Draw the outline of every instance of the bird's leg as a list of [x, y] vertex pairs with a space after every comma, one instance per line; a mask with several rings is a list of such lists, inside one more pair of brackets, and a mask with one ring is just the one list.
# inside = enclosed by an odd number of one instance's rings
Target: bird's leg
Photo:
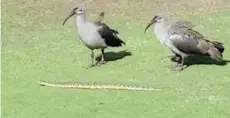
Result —
[[186, 65], [184, 65], [184, 61], [187, 56], [183, 55], [182, 54], [180, 63], [178, 63], [178, 66], [174, 69], [177, 71], [181, 71], [188, 66]]
[[175, 57], [172, 57], [171, 60], [174, 64], [170, 67], [174, 68], [177, 68], [181, 62], [182, 61], [182, 57], [178, 55], [175, 55]]
[[[172, 64], [169, 65], [169, 68], [174, 71], [177, 69], [180, 63], [181, 62], [174, 62], [173, 60]], [[180, 58], [182, 57], [178, 57]], [[180, 59], [180, 60], [181, 60], [182, 59]]]
[[94, 50], [92, 50], [91, 53], [91, 58], [92, 62], [91, 67], [95, 66], [96, 65], [95, 60]]
[[173, 69], [171, 68], [174, 68], [178, 67], [179, 63], [181, 63], [181, 56], [175, 53], [174, 54], [171, 58], [171, 60], [173, 64], [171, 64], [170, 63], [169, 68]]
[[174, 54], [169, 57], [171, 57], [171, 61], [172, 61], [176, 62], [181, 61], [181, 56], [172, 50], [170, 51]]
[[176, 70], [181, 71], [183, 70], [184, 62], [184, 58], [186, 57], [182, 56], [181, 59], [181, 63], [177, 65], [179, 66], [176, 66], [179, 68]]
[[176, 54], [170, 58], [171, 61], [181, 63], [181, 56], [177, 54]]
[[[181, 71], [188, 66], [187, 65], [184, 65], [184, 61], [187, 56], [187, 55], [178, 55], [178, 54], [175, 54], [176, 57], [178, 58], [175, 60], [177, 62], [173, 68], [173, 66], [171, 68], [172, 71]], [[179, 58], [179, 59], [178, 59]]]
[[106, 62], [104, 58], [104, 49], [101, 49], [101, 54], [102, 52], [101, 59], [98, 63], [101, 64], [105, 64]]

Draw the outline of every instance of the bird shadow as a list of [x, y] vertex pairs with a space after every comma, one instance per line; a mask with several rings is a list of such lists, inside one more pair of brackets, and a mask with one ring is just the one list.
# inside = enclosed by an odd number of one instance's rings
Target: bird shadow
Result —
[[[123, 58], [127, 56], [131, 56], [133, 54], [130, 52], [128, 52], [125, 50], [117, 52], [105, 52], [104, 55], [105, 61], [115, 61]], [[102, 55], [100, 55], [95, 58], [97, 59], [95, 60], [100, 61]]]
[[203, 56], [195, 55], [197, 56], [190, 56], [190, 57], [186, 59], [185, 63], [187, 66], [196, 65], [214, 65], [223, 66], [228, 64], [226, 63], [230, 63], [230, 60], [226, 60], [218, 61], [215, 60], [210, 58], [211, 57]]

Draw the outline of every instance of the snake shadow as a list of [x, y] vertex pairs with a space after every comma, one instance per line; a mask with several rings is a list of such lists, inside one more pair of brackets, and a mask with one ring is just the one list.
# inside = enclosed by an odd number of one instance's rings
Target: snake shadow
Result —
[[[105, 52], [104, 55], [105, 61], [109, 61], [107, 62], [111, 61], [115, 61], [121, 59], [122, 59], [127, 56], [131, 56], [132, 54], [132, 53], [125, 50], [117, 52]], [[95, 58], [97, 59], [95, 60], [100, 61], [102, 55], [101, 54]]]
[[224, 60], [219, 62], [215, 60], [210, 58], [211, 57], [203, 56], [195, 55], [197, 56], [191, 56], [185, 60], [185, 64], [188, 66], [197, 65], [213, 65], [224, 66], [228, 64], [229, 62], [230, 64], [230, 60]]

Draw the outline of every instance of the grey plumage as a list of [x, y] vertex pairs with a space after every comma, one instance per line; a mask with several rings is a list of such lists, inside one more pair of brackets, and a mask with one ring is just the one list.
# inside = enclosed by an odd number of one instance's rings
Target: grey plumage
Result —
[[[102, 12], [100, 15], [98, 20], [94, 22], [87, 21], [85, 13], [86, 12], [82, 9], [77, 7], [73, 9], [68, 17], [64, 20], [63, 25], [64, 25], [67, 20], [72, 16], [76, 14], [77, 15], [76, 20], [77, 27], [78, 29], [78, 33], [80, 37], [80, 38], [85, 45], [87, 47], [91, 50], [92, 66], [94, 66], [97, 64], [103, 64], [105, 63], [104, 56], [104, 49], [108, 47], [108, 46], [113, 47], [118, 47], [123, 45], [121, 44], [126, 44], [117, 36], [118, 32], [118, 31], [115, 30], [110, 28], [109, 26], [104, 23], [102, 23], [102, 21], [104, 17], [104, 13]], [[101, 49], [102, 54], [101, 61], [98, 63], [95, 62], [94, 50], [96, 49]]]
[[224, 50], [224, 47], [222, 43], [214, 41], [210, 41], [208, 40], [198, 32], [193, 29], [194, 25], [188, 21], [184, 21], [172, 20], [168, 18], [167, 14], [163, 13], [158, 13], [158, 14], [154, 16], [154, 17], [150, 23], [146, 28], [145, 31], [153, 24], [155, 24], [154, 28], [154, 32], [157, 38], [161, 43], [163, 45], [170, 49], [178, 58], [179, 56], [180, 67], [179, 65], [179, 70], [183, 70], [184, 59], [189, 56], [192, 55], [202, 55], [209, 56], [214, 59], [220, 61], [218, 60], [222, 60], [222, 54]]

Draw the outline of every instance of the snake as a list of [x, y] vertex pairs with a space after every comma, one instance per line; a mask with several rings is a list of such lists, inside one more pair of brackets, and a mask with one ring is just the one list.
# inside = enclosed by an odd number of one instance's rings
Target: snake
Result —
[[152, 88], [150, 87], [146, 87], [134, 85], [117, 84], [98, 83], [94, 82], [96, 83], [88, 83], [84, 82], [86, 83], [80, 82], [51, 82], [41, 81], [37, 81], [37, 82], [40, 86], [44, 86], [58, 88], [66, 88], [83, 89], [103, 89], [120, 90], [124, 90], [141, 91], [161, 91], [161, 89]]

